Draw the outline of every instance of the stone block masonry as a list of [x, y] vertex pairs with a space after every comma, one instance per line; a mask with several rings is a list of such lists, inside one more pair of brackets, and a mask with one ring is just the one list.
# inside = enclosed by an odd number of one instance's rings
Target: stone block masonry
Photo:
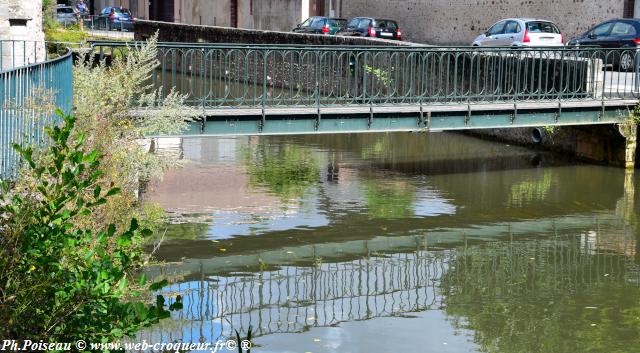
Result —
[[3, 70], [13, 67], [23, 66], [32, 63], [45, 60], [46, 54], [44, 44], [44, 34], [42, 28], [42, 2], [39, 0], [0, 0], [0, 69]]
[[288, 32], [243, 29], [227, 27], [183, 24], [165, 22], [140, 20], [134, 24], [135, 40], [144, 40], [149, 38], [157, 32], [159, 36], [158, 40], [162, 42], [207, 43], [267, 44], [323, 45], [354, 45], [367, 46], [374, 45], [397, 46], [422, 46], [412, 43], [381, 39], [375, 39], [359, 37], [351, 37], [303, 34]]
[[503, 18], [518, 17], [527, 17], [547, 19], [556, 23], [567, 39], [585, 31], [593, 25], [602, 21], [623, 16], [623, 0], [617, 0], [350, 0], [342, 2], [341, 17], [350, 18], [360, 16], [368, 16], [393, 19], [397, 20], [405, 38], [415, 42], [433, 44], [460, 44], [469, 45], [476, 36], [484, 32], [494, 23]]

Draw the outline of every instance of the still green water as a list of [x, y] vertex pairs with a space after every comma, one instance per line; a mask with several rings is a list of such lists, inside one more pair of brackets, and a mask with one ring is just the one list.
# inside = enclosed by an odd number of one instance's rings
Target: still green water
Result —
[[152, 275], [168, 275], [173, 283], [162, 291], [169, 296], [183, 295], [184, 309], [139, 337], [153, 341], [213, 342], [235, 337], [235, 329], [245, 335], [251, 326], [255, 352], [640, 352], [640, 242], [638, 178], [620, 169], [582, 164], [554, 155], [454, 134], [417, 134], [413, 133], [280, 137], [163, 139], [157, 141], [158, 153], [178, 153], [187, 163], [153, 187], [147, 196], [171, 211], [171, 218], [156, 256], [167, 263], [147, 270]]

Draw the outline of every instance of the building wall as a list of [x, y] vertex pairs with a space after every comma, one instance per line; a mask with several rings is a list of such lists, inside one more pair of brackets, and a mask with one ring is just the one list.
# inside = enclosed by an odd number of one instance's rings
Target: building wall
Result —
[[398, 21], [404, 37], [408, 40], [432, 44], [470, 44], [474, 38], [500, 19], [511, 17], [530, 17], [547, 19], [555, 22], [567, 38], [583, 32], [592, 25], [607, 19], [623, 16], [623, 0], [347, 0], [338, 5], [341, 17], [373, 16], [394, 19]]
[[43, 61], [47, 55], [44, 46], [44, 35], [42, 27], [42, 1], [5, 0], [0, 0], [0, 39], [2, 47], [2, 51], [0, 65], [0, 69], [7, 69], [13, 67], [23, 66], [31, 63]]
[[[302, 9], [300, 0], [237, 0], [238, 28], [261, 29], [288, 31], [295, 27], [301, 20]], [[176, 17], [181, 23], [201, 25], [231, 26], [230, 2], [234, 0], [177, 0], [176, 8], [180, 15]]]

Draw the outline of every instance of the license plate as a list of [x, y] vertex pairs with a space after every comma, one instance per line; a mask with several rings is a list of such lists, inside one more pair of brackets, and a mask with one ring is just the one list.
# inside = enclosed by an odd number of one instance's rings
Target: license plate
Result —
[[540, 40], [543, 41], [550, 41], [554, 39], [553, 37], [541, 37]]
[[385, 32], [381, 33], [381, 37], [382, 36], [392, 37], [393, 35], [393, 33], [383, 33]]

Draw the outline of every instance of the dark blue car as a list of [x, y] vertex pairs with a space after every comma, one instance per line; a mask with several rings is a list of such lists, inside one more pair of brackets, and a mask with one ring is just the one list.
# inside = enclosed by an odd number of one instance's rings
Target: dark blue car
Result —
[[622, 71], [628, 71], [634, 68], [638, 57], [637, 50], [640, 49], [640, 19], [612, 19], [596, 25], [584, 33], [570, 40], [566, 45], [572, 47], [587, 46], [599, 47], [605, 49], [623, 48], [619, 50], [602, 51], [602, 58], [605, 65], [613, 66], [618, 68]]

